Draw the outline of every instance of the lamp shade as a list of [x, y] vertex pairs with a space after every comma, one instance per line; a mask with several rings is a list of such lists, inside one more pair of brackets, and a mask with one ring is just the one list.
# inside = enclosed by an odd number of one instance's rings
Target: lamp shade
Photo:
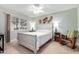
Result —
[[30, 23], [30, 31], [35, 31], [36, 29], [36, 22], [32, 21]]

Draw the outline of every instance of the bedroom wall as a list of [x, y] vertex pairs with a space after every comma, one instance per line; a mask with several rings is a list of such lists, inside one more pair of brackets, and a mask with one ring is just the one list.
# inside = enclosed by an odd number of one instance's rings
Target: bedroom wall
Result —
[[16, 17], [20, 19], [18, 20], [23, 19], [27, 20], [27, 27], [26, 25], [27, 29], [19, 30], [21, 29], [16, 30], [12, 29], [14, 28], [14, 25], [11, 24], [10, 27], [11, 31], [10, 29], [10, 36], [11, 34], [10, 38], [12, 42], [13, 41], [17, 40], [17, 33], [21, 31], [28, 31], [29, 29], [29, 23], [28, 25], [29, 21], [30, 18], [26, 16], [22, 16], [13, 14], [11, 14], [11, 18], [14, 17]]
[[[4, 8], [0, 7], [0, 33], [2, 33], [5, 34], [5, 29], [7, 29], [5, 27], [6, 26], [6, 15], [5, 15], [6, 13], [10, 14], [11, 16], [15, 16], [23, 19], [26, 19], [29, 20], [30, 18], [28, 16], [26, 16], [20, 13], [17, 13], [18, 12], [12, 11], [12, 10], [4, 9]], [[17, 39], [17, 34], [19, 32], [19, 30], [10, 30], [10, 34], [12, 35], [10, 36], [11, 41], [13, 41]], [[29, 27], [28, 24], [27, 25], [28, 27], [26, 31], [29, 30]], [[12, 28], [13, 27], [12, 25], [10, 27]], [[27, 23], [28, 23], [28, 22]]]
[[[78, 26], [76, 25], [78, 25], [77, 20], [77, 8], [72, 8], [74, 9], [71, 9], [59, 12], [50, 14], [48, 15], [44, 15], [40, 17], [35, 18], [35, 20], [37, 20], [41, 19], [46, 16], [51, 16], [52, 14], [53, 17], [53, 19], [52, 24], [53, 22], [54, 21], [58, 21], [59, 22], [58, 25], [58, 31], [64, 34], [68, 33], [67, 32], [70, 28], [78, 30]], [[54, 31], [54, 30], [53, 29], [53, 31]]]
[[5, 13], [4, 13], [0, 11], [0, 33], [5, 34], [5, 29], [6, 21], [6, 17]]
[[78, 19], [78, 32], [79, 30], [79, 5], [78, 8], [78, 15], [77, 13], [78, 17], [77, 16]]
[[58, 31], [64, 34], [66, 34], [69, 29], [74, 29], [78, 30], [77, 23], [78, 25], [77, 20], [77, 8], [73, 8], [73, 9], [68, 10], [56, 13], [52, 15], [53, 17], [54, 22], [55, 21], [59, 21], [59, 22], [58, 26], [59, 24], [58, 28], [59, 26]]
[[[79, 32], [79, 5], [78, 8], [77, 7], [78, 11], [77, 15], [78, 21], [78, 32]], [[79, 45], [79, 33], [78, 34], [78, 38], [77, 43], [78, 41], [78, 47]]]

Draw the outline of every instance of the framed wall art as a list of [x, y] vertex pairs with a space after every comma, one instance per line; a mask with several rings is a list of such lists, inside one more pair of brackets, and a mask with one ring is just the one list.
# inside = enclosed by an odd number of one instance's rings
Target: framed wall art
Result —
[[44, 17], [44, 18], [39, 20], [39, 23], [42, 24], [50, 23], [52, 21], [53, 17], [54, 16], [46, 16], [48, 17]]

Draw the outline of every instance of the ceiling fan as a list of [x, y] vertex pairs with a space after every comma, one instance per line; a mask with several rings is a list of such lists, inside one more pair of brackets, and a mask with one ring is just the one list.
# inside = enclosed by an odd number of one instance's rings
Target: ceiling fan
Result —
[[43, 9], [43, 5], [39, 4], [33, 4], [32, 7], [33, 9], [33, 13], [36, 14], [43, 13], [44, 12]]

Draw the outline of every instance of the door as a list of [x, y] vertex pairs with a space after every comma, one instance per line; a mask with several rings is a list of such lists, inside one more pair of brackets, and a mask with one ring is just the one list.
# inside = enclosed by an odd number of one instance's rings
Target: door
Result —
[[6, 14], [6, 33], [5, 37], [6, 43], [9, 42], [10, 42], [10, 14]]

